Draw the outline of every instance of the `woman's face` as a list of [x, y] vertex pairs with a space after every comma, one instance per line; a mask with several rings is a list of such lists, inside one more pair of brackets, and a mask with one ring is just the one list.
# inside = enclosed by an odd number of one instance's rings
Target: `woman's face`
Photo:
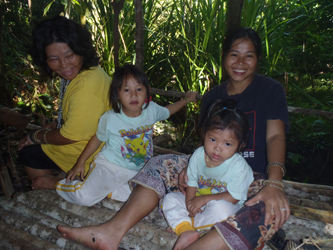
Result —
[[58, 43], [54, 42], [46, 47], [45, 50], [47, 57], [46, 63], [50, 69], [56, 73], [61, 77], [67, 80], [73, 80], [79, 73], [82, 67], [83, 62], [83, 58], [72, 51], [66, 43]]
[[256, 50], [251, 40], [246, 38], [241, 38], [236, 40], [235, 40], [230, 49], [225, 59], [224, 64], [227, 72], [230, 78], [230, 82], [235, 83], [241, 83], [246, 85], [250, 84], [254, 76], [253, 74], [257, 67], [258, 62], [258, 58], [256, 52]]

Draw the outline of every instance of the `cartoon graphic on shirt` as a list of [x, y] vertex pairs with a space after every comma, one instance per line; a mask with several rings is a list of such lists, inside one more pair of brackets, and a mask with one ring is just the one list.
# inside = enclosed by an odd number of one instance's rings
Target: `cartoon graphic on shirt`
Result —
[[130, 137], [126, 138], [124, 138], [126, 145], [126, 149], [122, 147], [121, 149], [122, 155], [125, 158], [129, 159], [129, 161], [134, 163], [137, 166], [149, 160], [152, 156], [152, 151], [149, 146], [151, 139], [149, 134], [142, 133], [137, 135], [132, 135], [130, 139]]
[[227, 185], [225, 182], [221, 182], [219, 179], [218, 181], [212, 178], [206, 179], [205, 180], [203, 176], [200, 176], [199, 179], [198, 184], [199, 186], [196, 194], [197, 196], [201, 195], [214, 194], [225, 192], [227, 192]]

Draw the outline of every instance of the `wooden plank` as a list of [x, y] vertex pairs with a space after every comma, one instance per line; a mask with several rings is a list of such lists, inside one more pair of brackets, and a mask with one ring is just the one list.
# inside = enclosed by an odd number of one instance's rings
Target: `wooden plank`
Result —
[[[298, 113], [308, 115], [321, 116], [331, 118], [333, 118], [333, 112], [319, 110], [311, 109], [307, 109], [296, 107], [288, 106], [288, 112], [294, 113]], [[152, 94], [167, 96], [179, 98], [181, 98], [185, 97], [185, 93], [183, 92], [176, 91], [170, 90], [164, 90], [153, 88], [151, 88], [150, 91], [151, 95]], [[203, 96], [198, 94], [196, 98], [198, 100], [202, 100]]]
[[293, 205], [291, 204], [290, 206], [291, 210], [291, 214], [295, 216], [305, 218], [312, 219], [317, 221], [321, 221], [327, 223], [333, 224], [333, 211], [322, 210], [305, 207], [301, 206]]
[[3, 192], [5, 196], [10, 197], [14, 194], [14, 189], [9, 175], [7, 167], [4, 165], [2, 165], [0, 173], [0, 185]]

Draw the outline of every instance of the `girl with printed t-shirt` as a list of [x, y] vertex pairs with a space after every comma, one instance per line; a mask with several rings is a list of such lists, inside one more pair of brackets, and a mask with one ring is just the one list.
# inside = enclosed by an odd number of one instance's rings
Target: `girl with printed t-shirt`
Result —
[[[154, 124], [158, 121], [167, 119], [171, 115], [178, 111], [189, 102], [195, 102], [197, 92], [187, 92], [185, 97], [189, 100], [184, 99], [166, 107], [162, 107], [150, 101], [148, 80], [146, 74], [136, 66], [132, 65], [126, 65], [116, 70], [110, 90], [109, 95], [109, 99], [113, 109], [105, 113], [99, 120], [97, 132], [90, 140], [75, 164], [71, 170], [67, 173], [67, 178], [60, 181], [57, 185], [56, 189], [57, 193], [65, 199], [73, 203], [86, 206], [92, 206], [107, 196], [120, 201], [126, 201], [131, 192], [129, 187], [128, 182], [144, 165], [153, 155], [153, 144], [152, 137]], [[86, 177], [84, 179], [84, 169], [85, 163], [102, 143], [106, 143], [99, 154], [95, 158]], [[74, 177], [79, 173], [81, 180], [74, 180]]]

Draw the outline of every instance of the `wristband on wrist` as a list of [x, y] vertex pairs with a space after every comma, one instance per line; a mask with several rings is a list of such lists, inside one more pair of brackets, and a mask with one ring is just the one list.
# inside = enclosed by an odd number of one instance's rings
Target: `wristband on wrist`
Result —
[[28, 134], [28, 136], [30, 140], [33, 144], [37, 144], [37, 143], [34, 138], [34, 134], [35, 134], [37, 130], [35, 130], [31, 132]]
[[38, 144], [42, 144], [42, 141], [38, 139], [38, 133], [42, 130], [37, 130], [33, 135], [34, 141]]
[[265, 185], [264, 186], [268, 185], [276, 188], [284, 192], [286, 191], [282, 188], [273, 184], [269, 183], [268, 183]]
[[283, 189], [284, 187], [284, 185], [281, 181], [268, 179], [267, 181], [266, 179], [263, 183], [264, 186], [268, 184], [277, 184], [282, 186]]
[[43, 135], [43, 144], [49, 144], [46, 139], [46, 134], [51, 130], [45, 130], [44, 134]]
[[271, 162], [273, 163], [269, 163], [266, 168], [266, 172], [268, 176], [268, 174], [269, 168], [274, 165], [275, 166], [281, 167], [280, 168], [282, 172], [282, 177], [284, 176], [286, 172], [286, 168], [285, 167], [282, 163], [278, 162]]

